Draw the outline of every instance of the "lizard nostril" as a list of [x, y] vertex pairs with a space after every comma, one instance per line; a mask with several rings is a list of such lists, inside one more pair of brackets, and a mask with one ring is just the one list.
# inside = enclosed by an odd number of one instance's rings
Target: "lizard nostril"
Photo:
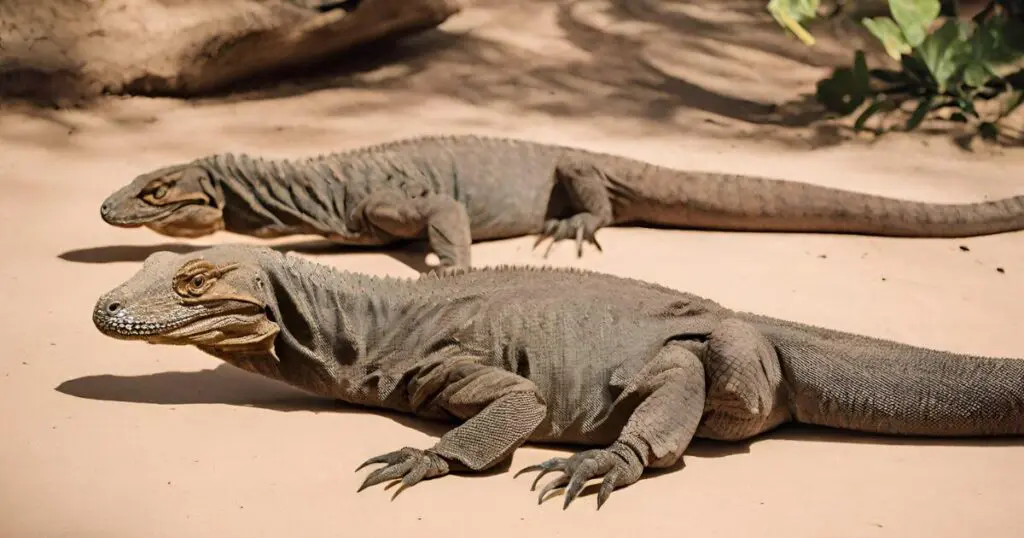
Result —
[[100, 208], [101, 214], [105, 214], [109, 213], [110, 209], [110, 205], [107, 203], [103, 203]]
[[120, 303], [115, 301], [108, 304], [107, 309], [108, 313], [115, 313], [121, 309], [121, 305]]

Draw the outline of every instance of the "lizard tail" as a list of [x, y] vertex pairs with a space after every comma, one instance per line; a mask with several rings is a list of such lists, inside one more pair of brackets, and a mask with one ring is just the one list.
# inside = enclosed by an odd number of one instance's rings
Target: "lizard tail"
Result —
[[789, 322], [773, 320], [759, 325], [776, 349], [788, 389], [792, 416], [798, 422], [873, 433], [946, 437], [1024, 434], [1024, 359], [979, 357], [921, 348], [899, 343]]
[[1024, 229], [1024, 195], [986, 202], [955, 204], [939, 204], [898, 199], [797, 182], [736, 175], [687, 172], [681, 176], [679, 171], [662, 170], [671, 177], [650, 178], [641, 186], [634, 187], [630, 197], [636, 201], [631, 220], [669, 227], [740, 231], [841, 233], [901, 237], [965, 237], [994, 234]]

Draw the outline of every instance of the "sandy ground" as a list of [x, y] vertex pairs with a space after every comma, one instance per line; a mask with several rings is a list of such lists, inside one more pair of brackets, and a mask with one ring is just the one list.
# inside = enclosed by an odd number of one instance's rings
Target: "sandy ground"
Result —
[[[1024, 491], [1024, 451], [1019, 441], [908, 441], [790, 427], [747, 444], [693, 443], [684, 468], [618, 491], [599, 513], [590, 494], [563, 513], [559, 497], [538, 506], [525, 478], [505, 472], [424, 482], [392, 500], [380, 487], [355, 494], [364, 473], [352, 473], [359, 461], [402, 446], [428, 446], [442, 430], [421, 421], [343, 408], [227, 367], [191, 348], [170, 348], [107, 340], [92, 327], [89, 314], [96, 297], [135, 272], [144, 257], [155, 250], [255, 239], [226, 235], [180, 242], [148, 232], [107, 227], [97, 212], [106, 194], [146, 169], [218, 151], [243, 151], [286, 157], [342, 149], [408, 135], [445, 131], [509, 135], [612, 151], [674, 166], [759, 174], [933, 201], [962, 201], [1020, 194], [1021, 149], [976, 156], [958, 151], [945, 137], [889, 137], [875, 144], [848, 142], [811, 151], [825, 130], [753, 117], [796, 91], [807, 91], [831, 50], [828, 41], [812, 56], [772, 35], [769, 25], [734, 1], [688, 14], [691, 31], [655, 30], [638, 21], [603, 21], [604, 40], [592, 39], [568, 13], [545, 2], [524, 2], [513, 7], [472, 9], [446, 23], [442, 34], [391, 53], [389, 60], [321, 81], [311, 92], [289, 91], [193, 103], [159, 99], [111, 99], [90, 110], [54, 113], [6, 110], [0, 118], [0, 232], [3, 246], [0, 381], [0, 537], [22, 537], [450, 536], [453, 528], [485, 536], [746, 536], [829, 537], [864, 536], [1020, 536], [1019, 514]], [[515, 263], [573, 265], [647, 279], [714, 298], [728, 306], [941, 349], [991, 355], [1024, 356], [1018, 321], [1024, 317], [1024, 233], [960, 240], [909, 240], [859, 237], [695, 232], [622, 228], [600, 231], [605, 254], [590, 250], [579, 261], [565, 244], [547, 260], [531, 250], [532, 237], [478, 244], [472, 249], [475, 264]], [[303, 254], [338, 267], [378, 274], [415, 276], [425, 252], [307, 252]], [[563, 452], [531, 445], [515, 453], [512, 470]], [[580, 4], [596, 19], [606, 15], [600, 4]], [[746, 24], [743, 32], [720, 34], [721, 24]]]

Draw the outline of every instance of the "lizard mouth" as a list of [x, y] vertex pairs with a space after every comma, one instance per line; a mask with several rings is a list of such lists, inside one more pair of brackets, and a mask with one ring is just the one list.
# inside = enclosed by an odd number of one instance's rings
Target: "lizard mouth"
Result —
[[255, 304], [242, 301], [227, 301], [214, 306], [203, 304], [175, 306], [172, 314], [160, 317], [147, 316], [136, 313], [129, 307], [125, 307], [115, 301], [97, 304], [92, 316], [95, 327], [104, 335], [121, 340], [145, 340], [154, 343], [196, 343], [188, 340], [208, 340], [218, 335], [232, 332], [235, 328], [247, 326], [264, 316], [264, 309]]
[[186, 206], [203, 204], [204, 202], [200, 200], [185, 200], [156, 208], [152, 206], [147, 206], [144, 208], [137, 208], [130, 216], [125, 214], [118, 214], [105, 208], [101, 208], [101, 215], [104, 221], [108, 224], [124, 228], [135, 228], [144, 226], [148, 224], [158, 223], [167, 218]]
[[176, 308], [173, 314], [160, 319], [138, 316], [132, 313], [130, 308], [122, 308], [118, 302], [112, 302], [103, 308], [97, 307], [93, 313], [93, 321], [96, 327], [104, 334], [111, 337], [130, 340], [143, 339], [176, 330], [210, 316], [203, 305]]

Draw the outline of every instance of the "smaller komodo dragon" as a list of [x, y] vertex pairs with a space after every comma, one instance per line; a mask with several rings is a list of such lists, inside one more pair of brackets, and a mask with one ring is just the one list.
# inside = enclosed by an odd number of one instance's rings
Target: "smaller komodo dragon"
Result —
[[895, 199], [796, 182], [717, 173], [675, 170], [624, 157], [521, 140], [461, 135], [411, 138], [307, 159], [273, 160], [238, 154], [216, 154], [145, 173], [110, 195], [101, 205], [101, 217], [109, 224], [125, 227], [145, 226], [168, 236], [198, 237], [222, 230], [263, 238], [300, 234], [319, 235], [341, 244], [373, 246], [426, 238], [443, 268], [469, 268], [471, 242], [539, 234], [538, 241], [574, 239], [580, 256], [584, 240], [600, 248], [594, 233], [603, 226], [638, 223], [664, 227], [771, 232], [824, 232], [913, 237], [960, 237], [1024, 230], [1024, 196], [980, 203], [936, 204]]
[[430, 274], [418, 279], [383, 278], [341, 271], [263, 246], [221, 245], [187, 254], [160, 252], [150, 255], [136, 274], [98, 299], [92, 315], [96, 328], [113, 338], [192, 346], [236, 366], [323, 396], [365, 406], [390, 409], [457, 424], [428, 449], [406, 447], [368, 460], [365, 464], [386, 464], [368, 475], [361, 488], [400, 478], [404, 488], [455, 471], [481, 471], [506, 460], [524, 442], [554, 442], [595, 446], [566, 458], [555, 458], [523, 470], [562, 472], [542, 489], [541, 501], [552, 488], [566, 488], [566, 508], [589, 479], [601, 479], [598, 508], [614, 489], [635, 483], [646, 469], [668, 467], [678, 462], [693, 437], [741, 441], [789, 421], [884, 434], [936, 436], [1019, 435], [1024, 432], [1024, 360], [965, 356], [730, 310], [710, 300], [650, 283], [575, 269], [493, 268]]

